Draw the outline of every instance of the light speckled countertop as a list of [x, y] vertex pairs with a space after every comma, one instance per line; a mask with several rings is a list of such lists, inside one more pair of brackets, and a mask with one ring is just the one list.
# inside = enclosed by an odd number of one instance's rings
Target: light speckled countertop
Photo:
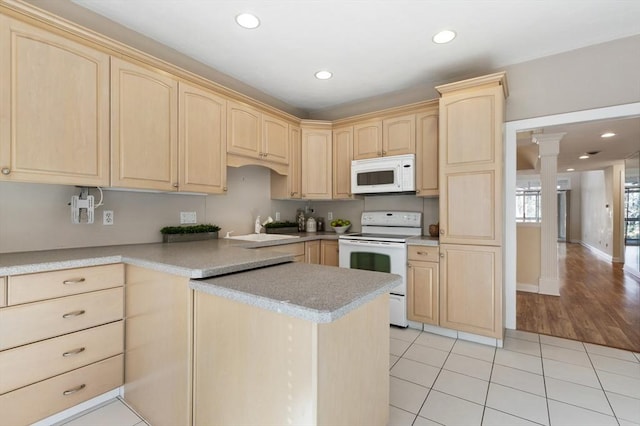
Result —
[[202, 292], [219, 296], [276, 312], [318, 323], [326, 323], [334, 321], [360, 306], [389, 291], [401, 283], [401, 277], [397, 275], [368, 271], [298, 263], [288, 263], [268, 268], [256, 269], [239, 274], [235, 274], [190, 281], [190, 287]]
[[[292, 256], [277, 251], [278, 245], [321, 239], [337, 239], [336, 233], [301, 233], [299, 238], [258, 243], [235, 240], [222, 239], [192, 242], [139, 244], [23, 252], [0, 254], [0, 276], [6, 276], [116, 263], [126, 263], [189, 278], [203, 278], [292, 261]], [[246, 250], [254, 247], [273, 247], [274, 251], [260, 250]]]
[[[0, 254], [0, 276], [7, 276], [118, 263], [125, 263], [191, 279], [189, 285], [193, 289], [314, 322], [330, 322], [397, 286], [401, 278], [397, 275], [291, 262], [294, 256], [277, 250], [279, 245], [322, 239], [337, 239], [336, 233], [301, 233], [299, 238], [255, 243], [228, 239], [173, 243], [157, 243], [36, 251]], [[250, 250], [258, 247], [270, 247], [270, 250]]]
[[439, 246], [439, 238], [437, 237], [423, 236], [416, 236], [418, 237], [413, 237], [408, 239], [407, 241], [408, 245], [434, 246]]

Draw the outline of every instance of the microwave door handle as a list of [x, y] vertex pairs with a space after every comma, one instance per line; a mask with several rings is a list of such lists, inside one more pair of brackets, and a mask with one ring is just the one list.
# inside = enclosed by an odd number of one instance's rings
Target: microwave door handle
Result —
[[394, 182], [395, 186], [399, 189], [401, 189], [402, 183], [402, 179], [403, 167], [401, 162], [398, 162], [398, 163], [396, 167], [396, 175], [395, 173], [396, 178], [396, 182]]

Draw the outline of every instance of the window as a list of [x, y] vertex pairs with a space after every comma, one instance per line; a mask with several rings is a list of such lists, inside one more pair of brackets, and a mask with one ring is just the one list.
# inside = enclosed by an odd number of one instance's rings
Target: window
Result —
[[516, 222], [531, 223], [541, 222], [541, 215], [540, 198], [541, 190], [522, 190], [516, 192]]
[[625, 190], [625, 245], [639, 245], [640, 241], [640, 188], [636, 187], [627, 187]]

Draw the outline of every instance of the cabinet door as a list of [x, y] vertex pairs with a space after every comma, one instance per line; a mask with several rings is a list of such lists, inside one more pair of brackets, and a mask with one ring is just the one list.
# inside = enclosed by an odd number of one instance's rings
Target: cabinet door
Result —
[[373, 158], [382, 156], [382, 120], [375, 120], [356, 124], [353, 127], [354, 137], [353, 135], [354, 141], [353, 155], [356, 160], [360, 159]]
[[417, 134], [416, 153], [416, 194], [419, 196], [438, 196], [438, 109], [417, 114], [416, 119]]
[[208, 91], [181, 82], [179, 86], [179, 159], [180, 163], [179, 172], [179, 191], [214, 193], [223, 193], [226, 189], [226, 100]]
[[300, 127], [289, 125], [289, 143], [290, 151], [288, 171], [286, 175], [280, 174], [271, 169], [271, 199], [301, 199], [301, 131]]
[[305, 244], [305, 263], [312, 264], [321, 264], [321, 247], [320, 240], [316, 240], [314, 241], [307, 241], [303, 244]]
[[285, 164], [289, 164], [289, 127], [288, 123], [275, 117], [266, 114], [262, 114], [263, 146], [262, 148], [263, 158], [268, 161]]
[[439, 322], [439, 317], [438, 306], [439, 302], [438, 275], [438, 263], [432, 262], [421, 262], [411, 261], [408, 264], [407, 279], [407, 308], [408, 319], [425, 323], [437, 325]]
[[302, 128], [302, 197], [308, 199], [332, 199], [332, 132], [328, 129], [310, 129]]
[[230, 101], [229, 100], [227, 114], [227, 153], [235, 154], [255, 158], [262, 158], [262, 142], [262, 117], [260, 111], [245, 105]]
[[107, 186], [109, 182], [109, 56], [80, 44], [4, 16], [0, 15], [0, 108], [0, 180], [95, 186]]
[[395, 117], [383, 120], [383, 145], [382, 155], [385, 156], [411, 154], [416, 154], [416, 137], [415, 126], [416, 118], [414, 113], [406, 116]]
[[321, 240], [321, 255], [320, 264], [328, 266], [339, 266], [339, 250], [338, 241], [330, 240]]
[[471, 92], [456, 93], [443, 97], [440, 101], [440, 203], [440, 221], [441, 243], [462, 243], [488, 245], [502, 245], [502, 123], [504, 111], [504, 99], [501, 85], [493, 87], [477, 89]]
[[333, 199], [347, 199], [351, 198], [351, 162], [353, 158], [353, 126], [344, 128], [333, 130]]
[[290, 126], [290, 151], [291, 155], [289, 161], [289, 173], [290, 171], [289, 180], [290, 198], [297, 199], [301, 198], [301, 129], [296, 126]]
[[496, 338], [502, 338], [502, 248], [496, 247], [440, 244], [440, 251], [442, 255], [440, 263], [441, 272], [440, 281], [440, 325], [449, 328]]
[[124, 61], [114, 57], [112, 61], [111, 84], [112, 101], [111, 106], [111, 136], [112, 140], [111, 177], [112, 186], [170, 191], [177, 189], [177, 149], [178, 141], [177, 122], [178, 98], [177, 81], [163, 73]]

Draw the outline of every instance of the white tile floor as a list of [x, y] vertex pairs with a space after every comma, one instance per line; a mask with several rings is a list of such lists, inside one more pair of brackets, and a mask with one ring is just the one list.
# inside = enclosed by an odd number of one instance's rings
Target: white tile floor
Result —
[[[640, 354], [616, 349], [509, 329], [501, 349], [466, 341], [453, 339], [415, 330], [392, 327], [390, 345], [390, 426], [465, 425], [601, 425], [640, 426]], [[142, 426], [147, 425], [120, 400], [113, 401], [61, 423], [70, 426]]]
[[104, 404], [86, 411], [69, 419], [56, 424], [55, 426], [148, 426], [143, 420], [119, 399], [114, 399]]
[[390, 353], [390, 426], [457, 425], [617, 425], [625, 426], [640, 425], [640, 354], [576, 341], [512, 330], [507, 330], [503, 348], [496, 348], [421, 332], [417, 330], [391, 327]]

